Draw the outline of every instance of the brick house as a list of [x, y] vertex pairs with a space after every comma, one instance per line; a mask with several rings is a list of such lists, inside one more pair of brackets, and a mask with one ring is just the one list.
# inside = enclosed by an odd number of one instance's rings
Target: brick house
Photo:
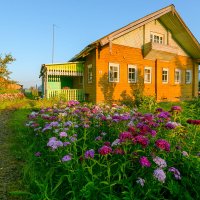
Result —
[[[78, 99], [85, 98], [95, 103], [111, 101], [116, 101], [134, 97], [134, 93], [139, 92], [145, 95], [155, 96], [158, 101], [173, 101], [188, 100], [194, 97], [198, 96], [198, 67], [200, 60], [200, 46], [198, 42], [175, 9], [174, 5], [170, 5], [129, 24], [113, 32], [90, 44], [86, 47], [78, 54], [73, 57], [68, 63], [43, 65], [42, 66], [40, 74], [43, 80], [43, 92], [45, 96], [50, 97], [62, 93], [69, 95], [70, 90], [79, 90], [74, 94], [69, 98]], [[52, 90], [54, 95], [49, 95], [50, 85]]]

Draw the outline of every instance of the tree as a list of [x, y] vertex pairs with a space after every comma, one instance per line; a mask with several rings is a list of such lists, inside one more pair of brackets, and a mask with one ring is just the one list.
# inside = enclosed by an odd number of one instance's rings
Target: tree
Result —
[[15, 61], [15, 57], [14, 59], [11, 54], [5, 54], [5, 55], [4, 59], [1, 54], [0, 57], [0, 78], [7, 79], [7, 81], [10, 77], [9, 76], [11, 73], [8, 69], [7, 65], [10, 64]]

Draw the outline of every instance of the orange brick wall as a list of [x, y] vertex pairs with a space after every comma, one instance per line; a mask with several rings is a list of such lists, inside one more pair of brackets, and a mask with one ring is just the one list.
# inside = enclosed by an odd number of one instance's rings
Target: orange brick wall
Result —
[[[93, 77], [93, 84], [87, 84], [87, 70], [85, 74], [85, 79], [86, 83], [85, 88], [86, 93], [89, 93], [90, 100], [97, 103], [106, 101], [111, 100], [116, 100], [116, 101], [124, 99], [128, 96], [128, 97], [132, 97], [134, 90], [138, 88], [142, 91], [144, 95], [155, 95], [156, 90], [155, 73], [156, 62], [153, 60], [147, 60], [143, 59], [142, 50], [138, 48], [131, 47], [114, 44], [111, 46], [107, 45], [100, 49], [96, 48], [96, 54], [94, 51], [87, 57], [85, 65], [93, 63], [93, 76], [97, 78], [95, 82]], [[185, 56], [178, 56], [170, 62], [157, 61], [157, 100], [160, 101], [164, 100], [171, 101], [175, 101], [183, 99], [188, 99], [192, 98], [192, 94], [197, 95], [197, 86], [198, 78], [197, 80], [198, 65], [194, 65], [194, 64], [190, 58]], [[120, 78], [119, 83], [109, 83], [108, 76], [109, 62], [116, 63], [120, 65]], [[137, 78], [141, 84], [128, 83], [128, 64], [132, 64], [137, 66], [138, 72], [138, 76]], [[143, 84], [144, 67], [146, 66], [152, 67], [152, 82], [149, 84]], [[174, 84], [174, 74], [175, 68], [182, 69], [182, 80], [181, 84]], [[163, 84], [162, 82], [162, 67], [169, 68], [169, 84]], [[186, 69], [191, 69], [193, 74], [193, 84], [185, 84], [185, 73]]]

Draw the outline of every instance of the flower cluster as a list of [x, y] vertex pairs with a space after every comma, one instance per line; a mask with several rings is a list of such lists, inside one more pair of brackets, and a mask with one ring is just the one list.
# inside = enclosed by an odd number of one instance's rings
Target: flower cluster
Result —
[[[111, 105], [113, 106], [103, 105], [82, 105], [76, 101], [70, 101], [59, 106], [55, 104], [53, 108], [44, 108], [37, 112], [33, 112], [29, 115], [27, 125], [34, 133], [37, 137], [41, 139], [40, 143], [44, 142], [43, 146], [47, 146], [47, 148], [38, 147], [35, 156], [39, 159], [44, 159], [45, 153], [54, 155], [49, 157], [57, 158], [59, 163], [66, 167], [70, 165], [78, 167], [86, 167], [88, 170], [92, 162], [93, 164], [92, 168], [97, 168], [101, 170], [106, 170], [101, 166], [105, 167], [105, 163], [111, 162], [113, 166], [125, 161], [137, 169], [141, 167], [140, 171], [151, 170], [151, 178], [155, 177], [159, 182], [164, 183], [166, 178], [164, 170], [167, 166], [166, 161], [158, 156], [161, 153], [166, 159], [169, 155], [170, 147], [168, 140], [167, 134], [163, 134], [163, 132], [169, 133], [173, 128], [174, 133], [180, 124], [173, 122], [171, 114], [160, 108], [156, 110], [155, 114], [149, 113], [143, 114], [133, 110], [128, 110], [126, 106]], [[135, 180], [142, 188], [149, 178], [142, 179], [143, 175], [139, 174]], [[176, 177], [180, 176], [176, 170], [170, 167], [169, 172], [173, 173]], [[129, 171], [127, 170], [120, 166], [120, 171]], [[181, 110], [176, 107], [171, 110]], [[82, 162], [77, 162], [77, 157]], [[103, 171], [101, 174], [105, 174]]]

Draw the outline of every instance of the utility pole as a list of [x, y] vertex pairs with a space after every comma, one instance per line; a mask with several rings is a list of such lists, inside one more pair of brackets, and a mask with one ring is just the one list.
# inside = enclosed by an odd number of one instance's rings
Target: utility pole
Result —
[[52, 65], [54, 61], [54, 32], [55, 24], [53, 24], [53, 38], [52, 51]]

